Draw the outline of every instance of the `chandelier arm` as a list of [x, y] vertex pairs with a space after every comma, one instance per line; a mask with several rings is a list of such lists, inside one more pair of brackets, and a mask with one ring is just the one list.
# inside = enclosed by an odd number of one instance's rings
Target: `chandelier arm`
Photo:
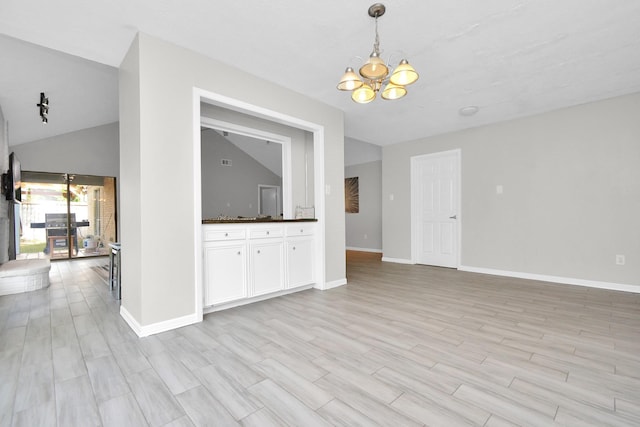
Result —
[[407, 55], [403, 52], [405, 51], [395, 51], [390, 54], [386, 63], [391, 68], [395, 68], [391, 65], [395, 63], [393, 61], [394, 57], [397, 58], [399, 57], [401, 59], [406, 57]]

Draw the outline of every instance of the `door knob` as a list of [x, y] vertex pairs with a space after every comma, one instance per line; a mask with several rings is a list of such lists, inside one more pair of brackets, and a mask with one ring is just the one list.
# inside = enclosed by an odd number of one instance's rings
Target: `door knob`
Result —
[[454, 216], [449, 217], [449, 219], [457, 219], [457, 215], [452, 215]]

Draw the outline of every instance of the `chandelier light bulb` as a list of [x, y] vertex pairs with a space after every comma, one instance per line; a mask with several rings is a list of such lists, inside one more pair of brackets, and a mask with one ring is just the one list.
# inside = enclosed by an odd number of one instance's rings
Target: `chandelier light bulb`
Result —
[[358, 103], [363, 104], [368, 103], [374, 100], [376, 96], [376, 91], [368, 84], [364, 84], [359, 88], [352, 92], [352, 100]]
[[419, 76], [415, 69], [410, 65], [406, 59], [402, 59], [399, 64], [392, 73], [390, 77], [390, 82], [396, 85], [401, 85], [405, 86], [413, 83], [418, 80]]
[[383, 60], [379, 57], [379, 53], [374, 51], [371, 54], [367, 62], [360, 68], [359, 73], [364, 77], [368, 79], [373, 80], [383, 79], [389, 74], [389, 70]]
[[351, 67], [347, 67], [343, 76], [340, 81], [340, 82], [337, 86], [338, 89], [344, 91], [351, 91], [357, 89], [364, 84], [360, 78]]
[[386, 100], [393, 100], [398, 99], [403, 97], [408, 93], [405, 87], [401, 85], [397, 85], [391, 82], [389, 82], [386, 86], [382, 92], [381, 97]]

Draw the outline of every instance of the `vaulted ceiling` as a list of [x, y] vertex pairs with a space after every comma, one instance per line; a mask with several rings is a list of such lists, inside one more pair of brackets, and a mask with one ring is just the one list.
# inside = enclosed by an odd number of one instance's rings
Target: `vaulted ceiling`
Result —
[[[386, 14], [378, 20], [382, 57], [396, 62], [405, 56], [420, 74], [420, 80], [408, 88], [408, 96], [398, 101], [377, 100], [364, 106], [352, 102], [348, 93], [338, 92], [335, 86], [347, 65], [357, 69], [371, 51], [374, 39], [374, 20], [366, 13], [372, 1], [325, 0], [321, 2], [233, 0], [179, 2], [170, 0], [69, 0], [65, 2], [10, 0], [0, 2], [0, 105], [9, 124], [10, 144], [17, 144], [118, 120], [117, 69], [137, 31], [143, 32], [191, 49], [341, 109], [345, 112], [345, 135], [358, 140], [385, 145], [529, 115], [624, 94], [640, 91], [640, 2], [636, 0], [487, 0], [386, 0]], [[49, 125], [41, 126], [35, 105], [41, 91], [47, 92], [51, 105]], [[476, 105], [480, 110], [473, 116], [459, 115], [459, 108]]]

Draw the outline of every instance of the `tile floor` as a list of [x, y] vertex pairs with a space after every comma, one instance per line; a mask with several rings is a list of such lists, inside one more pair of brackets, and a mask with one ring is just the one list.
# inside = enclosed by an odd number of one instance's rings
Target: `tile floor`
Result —
[[0, 426], [190, 426], [194, 425], [295, 426], [333, 425], [354, 426], [388, 426], [457, 425], [502, 426], [517, 425], [640, 426], [640, 295], [459, 272], [449, 269], [381, 263], [376, 255], [349, 253], [347, 286], [324, 292], [312, 290], [208, 315], [202, 323], [139, 340], [118, 314], [119, 305], [92, 267], [106, 263], [104, 258], [53, 262], [50, 289], [0, 298]]

